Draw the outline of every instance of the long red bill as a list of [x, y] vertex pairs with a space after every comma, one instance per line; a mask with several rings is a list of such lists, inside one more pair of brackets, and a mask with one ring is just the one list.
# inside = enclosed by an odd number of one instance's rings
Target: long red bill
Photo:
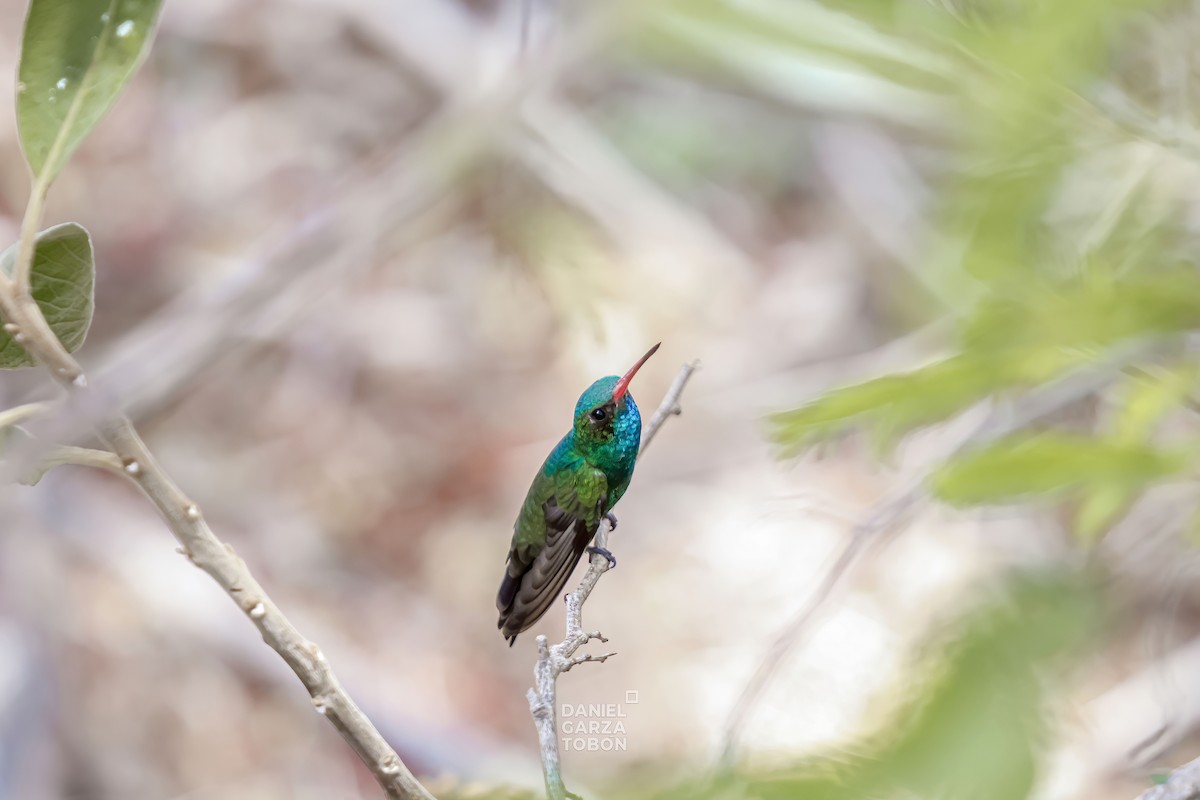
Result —
[[624, 376], [620, 378], [614, 388], [612, 396], [614, 402], [619, 402], [627, 392], [630, 382], [638, 371], [643, 365], [661, 346], [661, 342], [656, 344], [634, 364]]

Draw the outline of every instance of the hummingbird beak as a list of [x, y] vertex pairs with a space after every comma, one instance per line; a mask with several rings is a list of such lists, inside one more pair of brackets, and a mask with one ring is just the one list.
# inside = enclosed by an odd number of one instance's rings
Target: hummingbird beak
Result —
[[650, 350], [635, 363], [623, 377], [621, 377], [614, 388], [612, 396], [614, 403], [619, 403], [628, 391], [629, 384], [637, 372], [650, 357], [660, 348], [661, 341], [653, 346]]

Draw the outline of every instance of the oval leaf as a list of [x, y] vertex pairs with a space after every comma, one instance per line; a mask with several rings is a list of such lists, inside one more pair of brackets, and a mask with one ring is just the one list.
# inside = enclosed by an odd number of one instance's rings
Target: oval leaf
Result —
[[19, 70], [17, 111], [22, 147], [36, 178], [48, 185], [77, 146], [106, 112], [147, 53], [162, 0], [31, 0], [26, 19]]
[[1088, 490], [1084, 495], [1074, 516], [1074, 527], [1076, 535], [1085, 543], [1091, 544], [1096, 541], [1122, 516], [1126, 513], [1135, 498], [1135, 492], [1121, 486], [1108, 486], [1102, 484]]
[[1021, 501], [1033, 496], [1102, 486], [1130, 490], [1181, 472], [1188, 463], [1183, 456], [1158, 450], [1141, 444], [1101, 440], [1063, 434], [1043, 434], [1035, 437], [1013, 437], [959, 457], [942, 466], [932, 477], [932, 486], [936, 494], [948, 502], [960, 505], [973, 505]]
[[[69, 352], [74, 352], [81, 346], [88, 332], [94, 308], [94, 263], [91, 239], [86, 229], [75, 223], [65, 223], [40, 232], [36, 241], [31, 272], [31, 292], [51, 329]], [[20, 345], [0, 329], [0, 369], [34, 366], [34, 362]], [[12, 276], [18, 245], [14, 245], [0, 255], [0, 269]]]

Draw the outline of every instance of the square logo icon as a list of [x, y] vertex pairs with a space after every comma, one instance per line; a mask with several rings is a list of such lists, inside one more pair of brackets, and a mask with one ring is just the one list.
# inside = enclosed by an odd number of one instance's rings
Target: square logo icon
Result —
[[625, 704], [639, 704], [639, 690], [626, 690], [625, 697]]

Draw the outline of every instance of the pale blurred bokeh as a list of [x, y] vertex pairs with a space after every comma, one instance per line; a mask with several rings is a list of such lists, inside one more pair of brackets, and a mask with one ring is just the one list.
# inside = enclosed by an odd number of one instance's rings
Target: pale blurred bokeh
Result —
[[[685, 775], [713, 765], [735, 701], [776, 635], [803, 608], [858, 519], [945, 449], [953, 428], [916, 436], [886, 465], [853, 438], [816, 458], [780, 462], [761, 418], [845, 382], [923, 363], [946, 351], [914, 269], [922, 252], [952, 114], [924, 88], [857, 74], [835, 51], [784, 58], [715, 29], [690, 31], [726, 69], [646, 56], [623, 43], [643, 21], [569, 3], [484, 0], [207, 0], [168, 3], [150, 59], [53, 188], [48, 221], [77, 220], [93, 233], [99, 265], [96, 322], [80, 360], [131, 408], [152, 448], [306, 636], [319, 643], [350, 691], [415, 771], [440, 785], [540, 785], [536, 741], [526, 702], [537, 632], [561, 637], [561, 606], [509, 650], [495, 629], [494, 599], [516, 510], [540, 461], [567, 428], [576, 395], [596, 377], [623, 371], [653, 341], [665, 342], [632, 389], [649, 414], [685, 360], [703, 363], [620, 504], [612, 547], [619, 561], [585, 608], [585, 626], [604, 630], [618, 657], [574, 670], [559, 683], [562, 704], [622, 704], [627, 741], [613, 752], [564, 752], [569, 786], [601, 786], [614, 775], [666, 762]], [[64, 468], [32, 488], [4, 488], [0, 550], [0, 798], [342, 799], [375, 796], [377, 788], [282, 664], [217, 587], [184, 559], [147, 502], [116, 478]], [[741, 752], [764, 763], [846, 741], [869, 724], [877, 696], [893, 688], [919, 638], [1006, 567], [1077, 560], [1070, 535], [1053, 513], [960, 513], [924, 504], [909, 527], [868, 552], [792, 654], [745, 728]], [[1128, 621], [1073, 693], [1041, 795], [1047, 798], [1133, 798], [1146, 777], [1129, 752], [1168, 723], [1163, 764], [1183, 761], [1200, 714], [1195, 595], [1178, 590], [1196, 564], [1188, 548], [1148, 537], [1129, 549]], [[15, 238], [28, 187], [12, 112], [0, 112], [0, 244]], [[1200, 24], [1191, 12], [1147, 21], [1151, 40], [1195, 74], [1187, 52]], [[0, 0], [0, 76], [15, 69], [23, 2]], [[1185, 185], [1196, 164], [1146, 141], [1146, 168]], [[814, 4], [763, 4], [783, 27], [825, 20]], [[0, 399], [11, 405], [43, 388], [35, 372], [0, 378]], [[13, 81], [0, 78], [0, 109], [12, 108]], [[1080, 185], [1079, 214], [1102, 201]], [[1194, 179], [1178, 193], [1196, 201]]]

